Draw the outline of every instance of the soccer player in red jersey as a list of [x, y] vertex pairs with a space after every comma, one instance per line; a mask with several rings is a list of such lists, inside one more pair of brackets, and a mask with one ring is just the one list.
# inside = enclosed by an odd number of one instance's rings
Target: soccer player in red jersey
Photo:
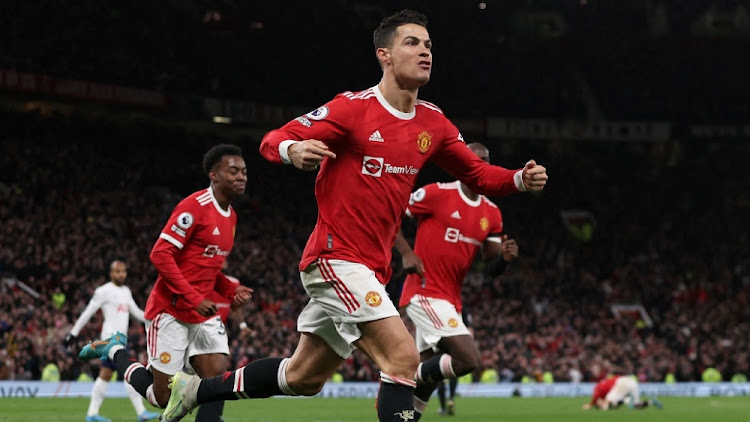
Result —
[[[220, 271], [233, 246], [237, 220], [237, 216], [230, 203], [244, 193], [247, 181], [247, 168], [240, 148], [234, 145], [221, 144], [213, 147], [203, 156], [203, 168], [210, 180], [210, 186], [194, 193], [181, 201], [174, 209], [153, 247], [150, 257], [159, 274], [146, 303], [148, 369], [129, 357], [124, 333], [116, 333], [109, 339], [89, 344], [79, 355], [84, 359], [106, 356], [113, 360], [127, 381], [154, 406], [165, 408], [170, 397], [169, 378], [184, 367], [187, 359], [198, 375], [205, 378], [226, 372], [225, 356], [229, 353], [227, 336], [215, 302], [208, 298], [213, 290], [237, 304], [242, 304], [250, 298], [252, 290], [231, 281]], [[196, 417], [196, 421], [217, 421], [221, 417], [223, 401], [203, 406]]]
[[429, 161], [433, 161], [479, 192], [502, 196], [521, 191], [542, 189], [547, 181], [546, 169], [531, 160], [523, 169], [511, 170], [489, 165], [478, 158], [467, 148], [458, 130], [434, 104], [417, 99], [418, 89], [429, 81], [433, 59], [426, 19], [421, 13], [406, 10], [385, 18], [374, 32], [375, 53], [384, 74], [377, 85], [363, 91], [342, 93], [324, 105], [266, 134], [260, 145], [261, 155], [271, 162], [289, 164], [303, 170], [319, 170], [315, 185], [318, 210], [317, 224], [306, 245], [299, 267], [303, 285], [311, 299], [298, 318], [300, 341], [291, 358], [268, 358], [255, 361], [229, 375], [202, 380], [179, 373], [174, 377], [172, 398], [163, 416], [166, 421], [179, 420], [195, 406], [208, 401], [286, 395], [313, 395], [318, 393], [340, 364], [356, 347], [370, 357], [381, 369], [377, 408], [379, 421], [414, 421], [413, 395], [419, 356], [415, 344], [383, 286], [389, 281], [391, 251], [403, 213], [420, 169]]
[[588, 410], [592, 408], [603, 410], [615, 409], [621, 406], [626, 398], [630, 398], [632, 407], [638, 409], [642, 409], [652, 405], [660, 409], [664, 408], [658, 399], [653, 399], [646, 401], [641, 401], [638, 383], [634, 377], [628, 376], [617, 375], [600, 380], [595, 386], [592, 397], [590, 401], [582, 406], [583, 410]]
[[[394, 245], [401, 255], [405, 270], [410, 273], [405, 280], [399, 304], [416, 326], [416, 344], [422, 358], [415, 377], [418, 384], [414, 395], [415, 419], [419, 420], [433, 392], [445, 378], [455, 378], [471, 372], [480, 364], [480, 351], [462, 317], [461, 289], [466, 275], [478, 251], [482, 248], [490, 276], [499, 275], [518, 255], [518, 247], [515, 241], [503, 234], [503, 222], [500, 209], [487, 198], [474, 192], [464, 183], [458, 181], [450, 183], [434, 183], [421, 188], [412, 193], [405, 215], [419, 220], [414, 250], [399, 231]], [[481, 143], [471, 143], [467, 148], [489, 164], [489, 150]]]

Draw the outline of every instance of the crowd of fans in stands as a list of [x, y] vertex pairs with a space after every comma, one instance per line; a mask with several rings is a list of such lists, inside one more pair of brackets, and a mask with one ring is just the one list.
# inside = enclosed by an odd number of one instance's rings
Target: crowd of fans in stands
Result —
[[[485, 278], [479, 264], [466, 280], [465, 299], [483, 355], [483, 369], [494, 368], [506, 382], [539, 377], [548, 370], [559, 381], [596, 380], [613, 371], [635, 372], [642, 381], [661, 381], [670, 373], [679, 381], [699, 380], [704, 368], [717, 367], [725, 380], [738, 373], [750, 374], [750, 268], [747, 260], [750, 250], [746, 217], [750, 212], [750, 188], [737, 163], [750, 161], [747, 145], [718, 142], [616, 143], [544, 141], [535, 142], [487, 141], [494, 163], [514, 167], [529, 155], [544, 163], [552, 177], [542, 195], [518, 195], [496, 201], [503, 211], [506, 230], [520, 244], [521, 256], [500, 278]], [[56, 362], [64, 379], [77, 379], [81, 372], [94, 374], [97, 369], [75, 359], [78, 347], [64, 348], [61, 341], [98, 286], [107, 281], [108, 265], [115, 257], [129, 265], [128, 283], [141, 307], [156, 276], [147, 256], [171, 209], [184, 196], [208, 184], [200, 168], [202, 154], [214, 143], [229, 141], [242, 146], [249, 170], [248, 193], [234, 205], [240, 217], [235, 246], [231, 253], [227, 272], [256, 290], [252, 301], [228, 325], [232, 368], [264, 356], [290, 356], [297, 341], [296, 316], [306, 302], [296, 269], [302, 248], [314, 224], [313, 175], [266, 163], [257, 154], [257, 140], [222, 138], [154, 124], [96, 120], [80, 117], [45, 117], [24, 113], [1, 113], [3, 131], [0, 156], [0, 334], [0, 379], [39, 379], [42, 366]], [[377, 369], [357, 352], [339, 369], [345, 381], [377, 380]], [[589, 237], [573, 235], [560, 218], [561, 210], [586, 210], [596, 219]], [[642, 304], [654, 324], [612, 314], [611, 304]], [[131, 349], [145, 361], [145, 331], [134, 321], [128, 334]], [[101, 316], [95, 316], [80, 335], [80, 345], [99, 336]], [[450, 180], [444, 172], [427, 166], [420, 176], [420, 184]], [[396, 271], [389, 292], [397, 296], [402, 274], [394, 257]], [[239, 330], [240, 321], [247, 321], [248, 329]]]

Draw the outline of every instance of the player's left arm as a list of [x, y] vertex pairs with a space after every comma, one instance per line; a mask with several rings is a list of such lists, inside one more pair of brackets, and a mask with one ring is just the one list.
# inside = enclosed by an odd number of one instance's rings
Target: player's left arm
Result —
[[216, 278], [214, 289], [219, 295], [232, 300], [232, 307], [235, 308], [245, 303], [252, 297], [253, 289], [235, 282], [232, 282], [223, 272], [218, 272]]
[[595, 385], [593, 393], [589, 403], [583, 406], [583, 410], [595, 409], [599, 409], [600, 401], [606, 396], [606, 392], [603, 388], [603, 384], [601, 381]]
[[504, 229], [503, 224], [502, 215], [499, 208], [491, 208], [497, 212], [491, 218], [490, 234], [485, 240], [483, 246], [483, 254], [487, 264], [486, 268], [489, 275], [494, 277], [503, 273], [509, 264], [517, 258], [519, 250], [516, 241], [503, 232]]
[[498, 236], [491, 236], [486, 239], [483, 246], [483, 250], [486, 262], [486, 270], [489, 275], [494, 277], [502, 274], [510, 263], [518, 257], [518, 245], [514, 239], [509, 238], [507, 234], [503, 234]]
[[225, 298], [231, 299], [235, 293], [235, 291], [240, 285], [231, 281], [225, 274], [218, 270], [215, 280], [214, 289], [220, 295]]
[[446, 119], [445, 139], [440, 149], [435, 152], [431, 159], [439, 166], [471, 188], [475, 192], [490, 196], [507, 196], [514, 193], [524, 191], [539, 191], [543, 189], [547, 180], [546, 168], [538, 164], [533, 160], [529, 160], [522, 169], [511, 170], [485, 162], [468, 149], [456, 127]]
[[248, 334], [252, 332], [248, 324], [245, 319], [244, 314], [240, 306], [235, 306], [233, 302], [228, 319], [233, 321], [234, 325], [238, 327], [241, 334]]

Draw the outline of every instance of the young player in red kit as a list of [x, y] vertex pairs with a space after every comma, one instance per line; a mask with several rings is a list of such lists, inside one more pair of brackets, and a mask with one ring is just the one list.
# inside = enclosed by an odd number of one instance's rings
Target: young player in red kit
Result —
[[[104, 356], [113, 360], [127, 381], [154, 406], [165, 408], [170, 397], [169, 378], [185, 367], [186, 358], [200, 377], [214, 376], [226, 372], [225, 357], [229, 353], [227, 337], [215, 303], [208, 298], [213, 290], [237, 304], [242, 304], [250, 298], [252, 290], [232, 282], [221, 272], [222, 264], [233, 247], [237, 221], [237, 216], [229, 203], [244, 193], [247, 180], [247, 168], [240, 149], [233, 145], [216, 145], [204, 155], [203, 167], [211, 182], [210, 187], [194, 193], [181, 201], [174, 209], [153, 248], [150, 257], [159, 274], [146, 304], [148, 369], [130, 357], [125, 347], [127, 343], [124, 333], [115, 333], [108, 339], [91, 343], [84, 348], [79, 355], [83, 360]], [[223, 406], [223, 401], [202, 408], [196, 418], [198, 422], [219, 420]]]
[[[482, 248], [490, 276], [499, 275], [518, 254], [516, 242], [503, 234], [503, 220], [499, 208], [487, 198], [474, 192], [464, 183], [457, 181], [450, 183], [437, 183], [428, 185], [412, 193], [406, 212], [407, 216], [418, 219], [415, 246], [413, 250], [401, 233], [397, 235], [395, 246], [401, 255], [405, 270], [410, 273], [405, 280], [399, 304], [416, 326], [415, 338], [422, 359], [416, 377], [418, 383], [414, 399], [417, 420], [421, 417], [433, 392], [445, 378], [455, 378], [472, 372], [480, 363], [480, 351], [471, 333], [463, 321], [461, 291], [465, 277], [478, 251]], [[485, 162], [489, 162], [489, 152], [483, 144], [473, 143], [467, 147]]]
[[413, 394], [415, 385], [414, 376], [419, 360], [415, 344], [384, 288], [391, 275], [390, 260], [394, 239], [419, 171], [429, 161], [433, 161], [478, 191], [501, 196], [524, 190], [542, 190], [547, 180], [546, 169], [531, 161], [520, 171], [487, 165], [467, 149], [458, 130], [435, 105], [417, 99], [418, 89], [429, 81], [432, 64], [431, 43], [423, 14], [411, 11], [403, 11], [384, 19], [374, 33], [373, 40], [384, 76], [379, 84], [363, 91], [342, 93], [323, 106], [265, 135], [259, 148], [263, 157], [272, 162], [291, 164], [302, 170], [319, 170], [315, 186], [319, 219], [307, 243], [299, 266], [302, 283], [311, 300], [298, 318], [300, 341], [292, 357], [259, 359], [229, 375], [202, 380], [179, 373], [175, 376], [170, 404], [163, 415], [165, 421], [178, 421], [196, 405], [215, 400], [268, 397], [274, 395], [313, 395], [319, 392], [340, 364], [356, 347], [370, 357], [381, 369], [377, 408], [379, 421], [414, 421]]
[[628, 397], [631, 401], [632, 407], [636, 409], [642, 409], [652, 405], [660, 409], [663, 407], [661, 403], [658, 399], [653, 399], [646, 401], [641, 401], [638, 383], [634, 377], [618, 375], [601, 380], [595, 385], [593, 394], [590, 402], [583, 405], [582, 408], [588, 410], [592, 408], [603, 410], [615, 409], [621, 406]]

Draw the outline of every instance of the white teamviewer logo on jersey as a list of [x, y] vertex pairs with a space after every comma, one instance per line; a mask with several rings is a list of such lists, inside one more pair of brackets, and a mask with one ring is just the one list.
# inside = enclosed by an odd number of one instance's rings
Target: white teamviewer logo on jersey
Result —
[[460, 241], [472, 244], [477, 246], [481, 246], [481, 242], [473, 238], [462, 235], [458, 229], [448, 227], [445, 234], [444, 239], [446, 242], [456, 243]]
[[229, 252], [227, 251], [221, 250], [218, 245], [207, 245], [202, 255], [206, 257], [213, 257], [217, 255], [222, 256], [228, 256]]
[[419, 169], [411, 165], [399, 166], [395, 166], [388, 163], [384, 163], [384, 158], [380, 157], [364, 156], [362, 168], [362, 174], [374, 177], [380, 177], [383, 172], [390, 174], [397, 174], [416, 175], [419, 171]]

